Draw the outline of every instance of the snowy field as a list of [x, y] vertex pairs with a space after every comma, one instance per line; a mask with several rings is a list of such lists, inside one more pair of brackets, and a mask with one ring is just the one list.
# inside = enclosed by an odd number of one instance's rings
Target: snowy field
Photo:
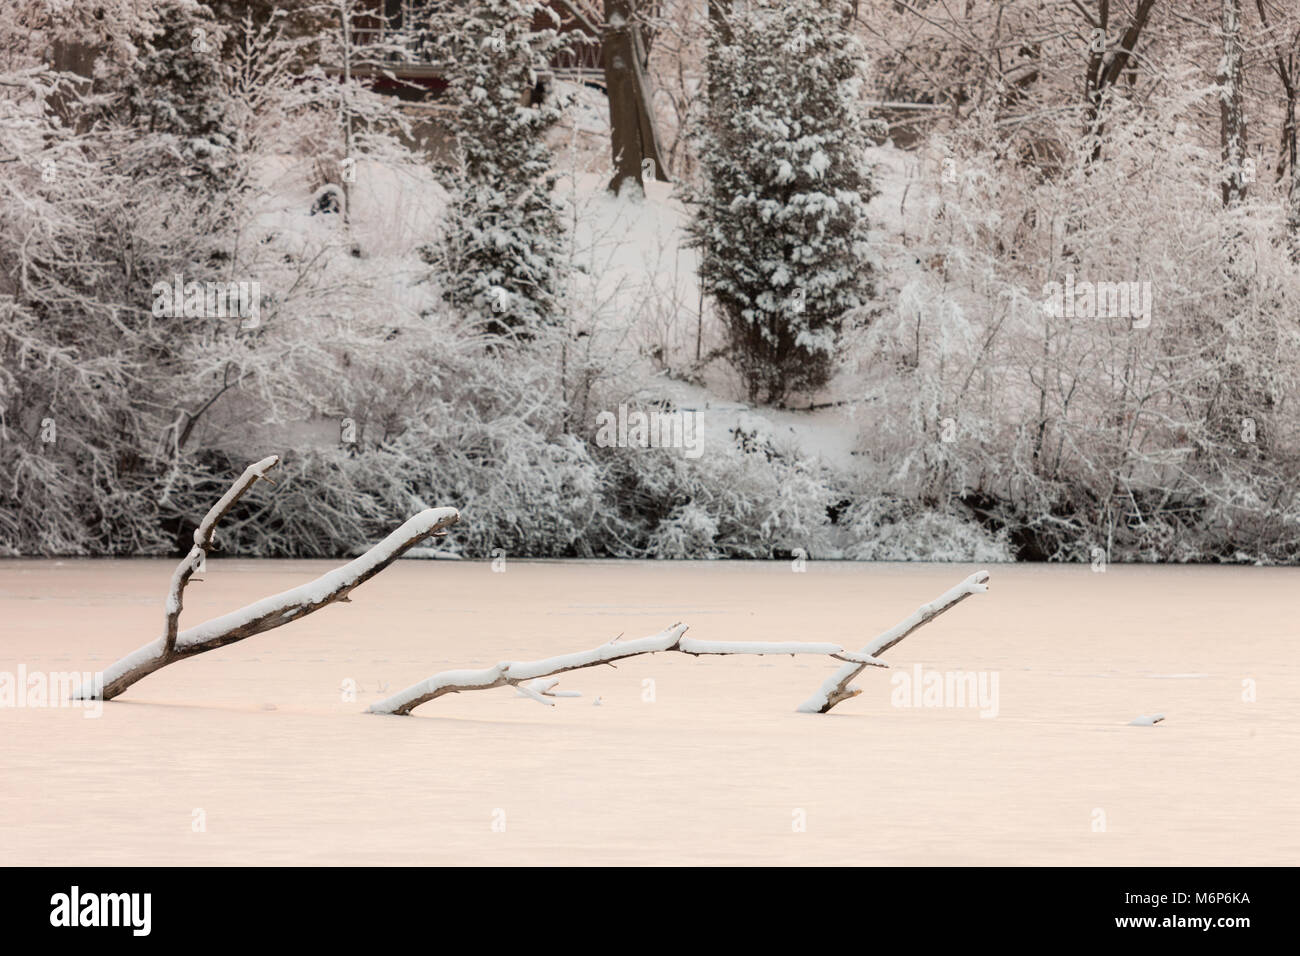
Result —
[[[991, 593], [973, 597], [883, 655], [892, 671], [870, 669], [856, 681], [865, 693], [821, 717], [794, 711], [836, 665], [820, 657], [643, 657], [564, 675], [558, 689], [582, 692], [547, 708], [506, 688], [439, 698], [404, 718], [364, 715], [366, 705], [437, 671], [588, 649], [620, 633], [640, 638], [681, 619], [700, 640], [831, 641], [853, 649], [974, 571], [972, 566], [809, 563], [804, 574], [785, 563], [510, 562], [502, 574], [486, 563], [404, 560], [360, 588], [350, 603], [152, 674], [91, 720], [78, 708], [0, 708], [0, 864], [673, 864], [1290, 864], [1300, 857], [1300, 800], [1293, 783], [1300, 677], [1292, 602], [1300, 570], [1273, 568], [1110, 566], [992, 566]], [[0, 563], [0, 673], [98, 670], [157, 634], [172, 561], [13, 560]], [[332, 562], [214, 560], [187, 593], [183, 626], [308, 580]], [[901, 706], [899, 678], [924, 670], [979, 672], [996, 693], [981, 706]], [[1157, 726], [1129, 726], [1135, 716], [1165, 713]]]

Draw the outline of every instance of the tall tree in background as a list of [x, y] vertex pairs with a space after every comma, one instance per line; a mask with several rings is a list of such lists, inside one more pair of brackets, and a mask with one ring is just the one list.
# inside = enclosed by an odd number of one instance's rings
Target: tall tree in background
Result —
[[1243, 62], [1241, 0], [1222, 0], [1221, 23], [1223, 50], [1218, 73], [1221, 121], [1221, 145], [1223, 165], [1222, 194], [1224, 204], [1229, 207], [1237, 205], [1246, 198], [1246, 128], [1243, 83]]
[[1093, 15], [1079, 3], [1074, 4], [1091, 28], [1090, 54], [1085, 75], [1087, 131], [1092, 143], [1091, 159], [1095, 161], [1100, 158], [1106, 99], [1132, 61], [1136, 47], [1155, 4], [1155, 0], [1137, 0], [1132, 16], [1115, 44], [1111, 44], [1111, 5], [1109, 0], [1100, 0], [1097, 13]]
[[691, 227], [694, 240], [702, 250], [700, 273], [706, 291], [717, 302], [728, 330], [732, 361], [744, 379], [750, 400], [781, 403], [790, 392], [813, 389], [826, 383], [832, 373], [837, 334], [845, 314], [864, 305], [872, 290], [865, 208], [874, 191], [864, 155], [870, 144], [859, 109], [863, 52], [846, 27], [843, 5], [832, 0], [756, 1], [730, 12], [727, 32], [711, 38], [707, 109], [698, 135], [705, 186], [691, 198], [698, 209]]
[[437, 61], [446, 65], [447, 100], [452, 109], [458, 162], [452, 173], [452, 203], [440, 249], [435, 253], [448, 301], [479, 321], [494, 335], [528, 337], [554, 317], [561, 284], [561, 225], [552, 190], [557, 178], [544, 134], [561, 118], [561, 107], [552, 99], [531, 103], [539, 72], [564, 44], [556, 29], [534, 30], [532, 24], [537, 13], [548, 9], [533, 0], [472, 0], [437, 13], [431, 23]]
[[176, 157], [194, 186], [221, 194], [242, 184], [244, 172], [239, 164], [238, 133], [230, 118], [231, 108], [226, 92], [228, 68], [220, 54], [226, 32], [209, 7], [191, 0], [165, 0], [153, 6], [152, 21], [130, 37], [136, 55], [120, 58], [120, 70], [101, 69], [99, 90], [110, 95], [118, 119], [147, 133], [174, 137]]
[[1279, 179], [1287, 178], [1287, 208], [1286, 227], [1293, 259], [1300, 261], [1300, 166], [1297, 141], [1297, 105], [1300, 100], [1300, 67], [1296, 64], [1300, 53], [1300, 13], [1284, 5], [1280, 12], [1272, 11], [1266, 0], [1256, 0], [1256, 8], [1268, 39], [1270, 65], [1280, 81], [1285, 99], [1277, 173]]
[[605, 18], [602, 46], [611, 124], [612, 152], [615, 171], [609, 185], [611, 192], [618, 193], [625, 181], [633, 180], [642, 186], [642, 162], [650, 160], [654, 167], [649, 170], [651, 177], [665, 182], [669, 181], [660, 145], [649, 77], [645, 68], [646, 50], [636, 18], [634, 0], [605, 0]]
[[589, 44], [595, 38], [599, 43], [610, 115], [611, 147], [614, 172], [607, 188], [617, 195], [626, 181], [633, 180], [643, 189], [643, 165], [647, 159], [654, 163], [649, 176], [664, 182], [669, 182], [654, 105], [653, 88], [648, 70], [649, 37], [643, 27], [643, 15], [648, 11], [652, 17], [661, 5], [656, 2], [638, 3], [634, 0], [552, 0], [550, 5], [572, 21]]

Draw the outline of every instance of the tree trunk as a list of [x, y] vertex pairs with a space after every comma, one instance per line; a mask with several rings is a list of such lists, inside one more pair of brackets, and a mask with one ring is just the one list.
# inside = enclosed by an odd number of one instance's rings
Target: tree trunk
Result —
[[[1300, 32], [1296, 32], [1290, 39], [1274, 43], [1273, 56], [1273, 68], [1280, 80], [1286, 100], [1281, 141], [1281, 152], [1277, 172], [1278, 179], [1289, 175], [1286, 227], [1292, 261], [1300, 261], [1300, 170], [1298, 166], [1297, 121], [1296, 46], [1300, 44]], [[1256, 0], [1256, 7], [1262, 24], [1271, 35], [1275, 31], [1264, 0]], [[1292, 24], [1289, 20], [1285, 28], [1289, 30]]]
[[634, 18], [632, 0], [605, 0], [606, 21], [602, 38], [602, 48], [610, 113], [612, 157], [615, 171], [608, 188], [617, 194], [627, 180], [634, 180], [643, 191], [643, 161], [648, 160], [653, 164], [644, 171], [662, 182], [669, 182], [654, 117], [650, 82], [644, 68], [644, 50]]
[[1287, 232], [1291, 242], [1291, 256], [1294, 261], [1300, 262], [1300, 164], [1296, 160], [1296, 129], [1294, 117], [1295, 105], [1294, 100], [1290, 105], [1292, 116], [1290, 134], [1291, 164], [1288, 203]]
[[[85, 89], [89, 90], [93, 82], [94, 64], [101, 49], [90, 44], [54, 39], [50, 47], [50, 65], [53, 70], [77, 75], [85, 79]], [[71, 91], [60, 88], [50, 97], [50, 107], [66, 126], [80, 133], [88, 130], [91, 124], [89, 112], [79, 107], [79, 100]]]
[[1101, 0], [1097, 18], [1094, 22], [1093, 42], [1090, 48], [1091, 53], [1085, 75], [1086, 133], [1092, 141], [1090, 161], [1095, 162], [1101, 158], [1101, 138], [1103, 131], [1103, 117], [1106, 94], [1117, 82], [1128, 65], [1156, 0], [1138, 0], [1131, 22], [1120, 39], [1117, 49], [1111, 54], [1108, 44], [1109, 14], [1109, 0]]
[[1223, 51], [1218, 78], [1221, 105], [1222, 197], [1225, 206], [1232, 207], [1241, 203], [1246, 198], [1246, 128], [1243, 97], [1243, 54], [1241, 40], [1241, 13], [1240, 0], [1222, 0], [1222, 15]]

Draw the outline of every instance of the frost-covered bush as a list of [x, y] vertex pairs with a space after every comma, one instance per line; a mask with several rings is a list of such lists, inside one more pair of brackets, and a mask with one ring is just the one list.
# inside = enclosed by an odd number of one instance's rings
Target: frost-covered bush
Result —
[[[183, 36], [187, 24], [206, 22], [195, 4], [180, 3], [104, 16], [42, 20], [44, 43], [74, 42], [94, 53], [95, 87], [42, 67], [40, 44], [0, 82], [0, 154], [15, 157], [0, 202], [0, 553], [169, 553], [244, 465], [251, 433], [272, 423], [286, 424], [319, 408], [319, 370], [325, 360], [381, 350], [395, 328], [374, 315], [392, 306], [365, 292], [369, 281], [343, 269], [355, 247], [339, 230], [304, 231], [306, 204], [290, 230], [257, 219], [246, 179], [229, 171], [255, 165], [242, 136], [228, 137], [230, 156], [216, 162], [219, 137], [210, 127], [212, 103], [231, 103], [231, 72], [193, 61], [198, 35]], [[177, 276], [188, 283], [243, 281], [257, 314], [181, 315], [158, 309], [157, 282], [169, 288]], [[291, 100], [307, 113], [313, 110], [295, 77], [283, 71], [258, 102], [292, 122]], [[368, 300], [357, 316], [345, 307]]]
[[499, 423], [487, 424], [477, 431], [462, 421], [447, 421], [443, 427], [417, 426], [390, 443], [356, 452], [341, 448], [312, 448], [286, 455], [276, 494], [264, 497], [254, 518], [232, 532], [232, 546], [243, 552], [269, 556], [332, 556], [357, 552], [390, 532], [401, 520], [423, 508], [453, 502], [464, 516], [443, 546], [449, 551], [484, 558], [499, 551], [509, 555], [588, 557], [594, 553], [588, 531], [598, 512], [596, 471], [580, 446], [565, 440], [549, 442], [536, 432]]
[[882, 561], [942, 561], [988, 563], [1014, 560], [1006, 531], [990, 532], [969, 517], [935, 511], [902, 509], [894, 499], [866, 498], [853, 503], [843, 517], [844, 532], [847, 542], [842, 554], [847, 559]]
[[686, 458], [678, 449], [602, 449], [600, 457], [606, 476], [606, 507], [612, 516], [607, 529], [610, 553], [628, 557], [695, 558], [703, 557], [766, 558], [786, 556], [800, 549], [813, 557], [829, 553], [830, 509], [838, 497], [831, 476], [817, 464], [774, 455], [770, 446], [747, 443], [744, 436], [732, 436], [726, 444], [709, 443], [699, 459]]
[[239, 320], [208, 323], [154, 315], [153, 283], [180, 273], [195, 281], [219, 277], [221, 239], [231, 206], [177, 175], [172, 133], [148, 133], [109, 120], [82, 134], [64, 125], [48, 105], [65, 87], [57, 77], [32, 73], [0, 95], [0, 151], [24, 160], [12, 166], [0, 206], [0, 552], [153, 553], [174, 546], [161, 513], [170, 490], [197, 476], [167, 482], [178, 439], [203, 405], [211, 381], [193, 368], [193, 351], [237, 336]]
[[[1174, 94], [1142, 110], [1118, 107], [1108, 116], [1101, 160], [1081, 141], [1050, 177], [1002, 151], [999, 128], [977, 117], [960, 129], [947, 149], [949, 177], [937, 160], [928, 164], [925, 189], [909, 201], [908, 246], [889, 251], [895, 302], [853, 346], [871, 401], [871, 424], [863, 433], [861, 458], [875, 487], [941, 513], [976, 512], [989, 526], [1004, 529], [1020, 558], [1088, 560], [1099, 550], [1114, 560], [1293, 560], [1300, 550], [1295, 494], [1300, 438], [1294, 398], [1300, 364], [1300, 330], [1290, 318], [1300, 310], [1300, 278], [1286, 253], [1279, 199], [1262, 182], [1242, 208], [1224, 209], [1217, 188], [1219, 157], [1182, 118], [1197, 108], [1200, 92]], [[1139, 297], [1112, 312], [1110, 295], [1087, 299], [1085, 288], [1132, 282]], [[1081, 290], [1063, 313], [1066, 287]], [[1078, 137], [1066, 126], [1061, 143]]]
[[464, 514], [444, 546], [466, 556], [485, 557], [499, 549], [509, 555], [582, 556], [600, 553], [599, 522], [608, 505], [601, 498], [601, 473], [582, 442], [563, 431], [564, 413], [551, 353], [543, 343], [520, 344], [508, 362], [484, 355], [484, 336], [466, 322], [449, 315], [426, 314], [391, 320], [366, 329], [357, 322], [339, 322], [337, 331], [291, 361], [304, 363], [289, 375], [284, 388], [312, 373], [312, 385], [301, 385], [294, 404], [317, 406], [329, 438], [286, 448], [283, 482], [262, 516], [241, 529], [241, 546], [253, 554], [347, 554], [388, 533], [400, 520], [425, 507], [451, 504]]
[[825, 385], [833, 369], [838, 332], [845, 316], [865, 305], [871, 294], [873, 263], [868, 247], [866, 205], [875, 192], [863, 154], [870, 143], [861, 114], [862, 50], [848, 28], [845, 5], [824, 0], [756, 0], [731, 9], [728, 32], [711, 40], [708, 62], [708, 96], [697, 139], [704, 185], [690, 196], [698, 211], [691, 230], [702, 251], [700, 274], [705, 291], [717, 302], [730, 335], [731, 360], [746, 382], [750, 401], [779, 403], [790, 393]]

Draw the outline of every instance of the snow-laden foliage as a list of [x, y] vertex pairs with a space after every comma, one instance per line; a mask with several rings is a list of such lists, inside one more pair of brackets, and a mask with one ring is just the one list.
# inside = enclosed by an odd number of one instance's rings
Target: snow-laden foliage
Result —
[[154, 5], [130, 37], [133, 56], [115, 64], [111, 58], [100, 59], [97, 85], [116, 121], [151, 134], [169, 134], [175, 137], [176, 160], [197, 187], [220, 192], [241, 180], [240, 152], [235, 149], [238, 132], [231, 121], [232, 104], [227, 93], [229, 89], [229, 67], [220, 55], [227, 31], [215, 18], [210, 8], [192, 0], [168, 0]]
[[[479, 321], [493, 334], [527, 338], [555, 318], [563, 281], [560, 213], [551, 192], [556, 181], [551, 152], [543, 136], [561, 117], [560, 105], [539, 84], [539, 72], [563, 45], [553, 11], [534, 0], [475, 0], [435, 7], [429, 31], [429, 55], [446, 66], [446, 103], [452, 114], [451, 128], [456, 138], [456, 161], [450, 172], [452, 206], [439, 243], [429, 253], [444, 279], [447, 302]], [[552, 28], [534, 30], [533, 19], [543, 12], [555, 21]]]
[[[193, 365], [193, 349], [214, 341], [228, 341], [234, 333], [215, 324], [162, 318], [152, 313], [153, 284], [183, 272], [191, 280], [224, 279], [229, 262], [220, 240], [231, 211], [232, 195], [195, 186], [212, 154], [177, 148], [202, 137], [188, 135], [182, 125], [156, 130], [138, 124], [123, 100], [140, 60], [115, 57], [129, 47], [109, 43], [98, 74], [110, 93], [92, 93], [81, 79], [31, 67], [0, 96], [0, 155], [13, 157], [0, 206], [0, 546], [6, 551], [138, 553], [171, 546], [164, 512], [170, 503], [159, 486], [186, 420], [181, 408], [198, 409], [209, 386]], [[71, 105], [105, 110], [106, 118], [84, 133], [61, 121]], [[198, 479], [188, 470], [180, 483]], [[197, 100], [213, 92], [194, 90]]]
[[692, 231], [702, 250], [701, 281], [720, 308], [730, 333], [732, 361], [744, 377], [751, 401], [780, 402], [790, 393], [824, 385], [833, 370], [838, 332], [846, 316], [865, 305], [871, 293], [872, 260], [868, 246], [866, 205], [874, 193], [863, 151], [869, 145], [860, 105], [863, 61], [861, 48], [848, 29], [847, 5], [831, 0], [755, 0], [732, 10], [728, 32], [714, 37], [710, 45], [707, 104], [697, 137], [704, 184], [691, 198], [698, 208]]
[[836, 498], [832, 477], [815, 464], [776, 455], [769, 445], [756, 446], [743, 435], [732, 435], [726, 443], [711, 444], [699, 460], [691, 460], [672, 450], [619, 449], [601, 456], [607, 470], [610, 506], [613, 510], [609, 531], [624, 556], [671, 558], [701, 557], [766, 558], [793, 554], [798, 550], [822, 558], [831, 552], [829, 508]]
[[[257, 194], [242, 171], [266, 160], [248, 152], [248, 144], [269, 143], [262, 117], [271, 114], [306, 141], [337, 138], [336, 82], [278, 67], [254, 97], [240, 87], [238, 69], [194, 66], [196, 35], [183, 36], [184, 52], [161, 43], [160, 24], [202, 13], [182, 0], [175, 15], [163, 4], [136, 18], [38, 21], [52, 45], [79, 43], [95, 82], [34, 64], [6, 72], [0, 85], [0, 156], [12, 158], [0, 204], [0, 553], [160, 553], [170, 551], [233, 465], [243, 459], [251, 431], [268, 421], [293, 421], [321, 407], [316, 373], [323, 362], [381, 347], [392, 330], [371, 317], [388, 306], [366, 291], [374, 280], [340, 268], [359, 261], [357, 247], [333, 216], [312, 216], [305, 201], [290, 227], [265, 215], [266, 193]], [[161, 308], [157, 287], [174, 284], [244, 283], [248, 315], [222, 310], [188, 316]], [[227, 105], [238, 134], [219, 144], [206, 125], [211, 103]], [[187, 89], [172, 71], [151, 72], [155, 55], [213, 86]], [[134, 106], [153, 103], [163, 112], [146, 117]], [[278, 45], [268, 41], [255, 56], [275, 54]], [[138, 92], [157, 87], [158, 99]], [[221, 56], [214, 44], [204, 56]]]
[[[1300, 445], [1294, 397], [1300, 365], [1300, 279], [1289, 259], [1276, 199], [1258, 184], [1252, 201], [1228, 210], [1220, 199], [1218, 149], [1203, 147], [1187, 118], [1206, 94], [1195, 90], [1160, 99], [1147, 110], [1118, 106], [1107, 115], [1101, 162], [1084, 140], [1050, 179], [1004, 155], [1000, 126], [977, 117], [926, 166], [908, 201], [907, 247], [890, 250], [891, 295], [897, 303], [854, 345], [872, 402], [860, 449], [872, 485], [941, 512], [964, 511], [1007, 534], [1020, 556], [1060, 560], [1294, 560], [1300, 550], [1295, 471]], [[1052, 283], [1139, 283], [1143, 298], [1129, 302], [1128, 314], [1110, 315], [1108, 297], [1078, 298], [1064, 315]]]
[[863, 497], [856, 500], [843, 518], [845, 546], [842, 556], [855, 560], [892, 561], [963, 561], [975, 563], [1009, 562], [1013, 557], [1006, 530], [991, 532], [965, 515], [920, 509], [900, 501], [874, 497]]

